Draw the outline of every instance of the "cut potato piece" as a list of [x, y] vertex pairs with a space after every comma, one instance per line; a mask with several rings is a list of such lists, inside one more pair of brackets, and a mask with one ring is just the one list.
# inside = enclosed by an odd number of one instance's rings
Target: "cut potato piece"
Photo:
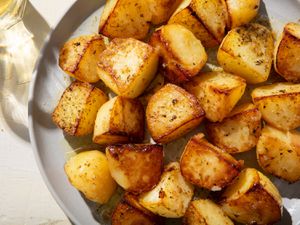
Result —
[[52, 119], [57, 126], [61, 128], [65, 132], [70, 135], [75, 136], [83, 136], [92, 133], [98, 109], [108, 100], [106, 94], [99, 89], [88, 83], [83, 83], [79, 81], [74, 81], [64, 92], [61, 98], [52, 115]]
[[79, 80], [84, 82], [95, 83], [100, 79], [97, 73], [97, 65], [100, 53], [106, 48], [103, 36], [99, 35], [85, 35], [87, 36], [82, 36], [72, 39], [65, 43], [60, 51], [59, 60], [59, 65], [66, 73], [75, 78]]
[[176, 218], [183, 217], [193, 196], [194, 192], [194, 187], [186, 181], [181, 175], [179, 163], [175, 162], [168, 164], [165, 168], [160, 181], [158, 185], [152, 190], [146, 193], [140, 194], [139, 201], [142, 206], [154, 213], [164, 217], [171, 218]]
[[90, 200], [98, 203], [103, 204], [107, 203], [116, 190], [117, 184], [113, 179], [110, 173], [107, 160], [105, 155], [101, 152], [96, 150], [90, 151], [82, 152], [74, 156], [66, 162], [64, 169], [72, 185], [84, 194], [86, 198]]
[[166, 77], [173, 83], [181, 83], [190, 80], [190, 78], [198, 74], [201, 69], [205, 64], [207, 60], [207, 55], [204, 48], [201, 43], [201, 41], [196, 38], [193, 33], [182, 25], [175, 24], [171, 24], [162, 27], [157, 31], [153, 34], [150, 40], [150, 44], [156, 48], [157, 48], [161, 55], [163, 60], [163, 64], [162, 68]]
[[208, 119], [213, 122], [222, 121], [231, 111], [242, 96], [245, 90], [246, 86], [245, 80], [237, 76], [222, 72], [208, 72], [195, 77], [188, 83], [184, 84], [184, 88], [196, 96], [199, 100], [201, 106], [204, 110]]
[[258, 24], [252, 23], [233, 29], [227, 34], [219, 48], [217, 56], [218, 61], [225, 71], [238, 75], [246, 79], [247, 83], [254, 84], [263, 82], [267, 80], [271, 69], [273, 57], [273, 52], [274, 48], [272, 32], [265, 27]]
[[152, 96], [149, 101], [146, 111], [146, 119], [149, 131], [153, 139], [158, 143], [166, 143], [176, 139], [181, 136], [182, 136], [190, 131], [200, 124], [203, 119], [205, 114], [200, 105], [197, 99], [192, 95], [187, 92], [183, 89], [175, 85], [171, 84], [167, 84]]
[[152, 16], [150, 9], [149, 11], [148, 1], [132, 0], [107, 0], [102, 14], [100, 20], [99, 29], [99, 33], [102, 33], [106, 36], [112, 38], [128, 38], [130, 37], [138, 39], [142, 39], [146, 38], [150, 28], [150, 23]]
[[244, 104], [233, 109], [233, 111], [221, 122], [214, 123], [210, 123], [210, 122], [206, 124], [206, 129], [209, 139], [214, 144], [232, 154], [243, 152], [250, 150], [256, 146], [261, 130], [261, 113], [255, 105], [248, 103], [250, 104]]
[[282, 131], [277, 129], [270, 126], [265, 126], [263, 129], [257, 145], [257, 158], [260, 166], [266, 171], [278, 177], [286, 180], [290, 182], [297, 182], [300, 178], [300, 132], [295, 130], [291, 131]]
[[93, 141], [99, 144], [113, 144], [133, 142], [141, 142], [144, 138], [144, 112], [143, 105], [137, 100], [124, 98], [124, 97], [117, 96], [112, 99], [103, 105], [99, 110], [96, 119], [94, 130]]
[[154, 49], [154, 48], [147, 44], [131, 38], [129, 39], [115, 39], [111, 41], [107, 48], [100, 56], [98, 67], [98, 75], [105, 84], [118, 95], [130, 98], [134, 98], [142, 94], [143, 92], [152, 81], [156, 74], [158, 62], [158, 55]]
[[198, 199], [200, 200], [195, 200], [191, 202], [189, 206], [183, 219], [183, 224], [186, 225], [234, 225], [234, 224], [227, 216], [220, 207], [212, 201], [208, 199]]
[[215, 146], [211, 144], [204, 138], [204, 134], [200, 133], [192, 137], [187, 144], [181, 157], [180, 162], [181, 171], [186, 180], [199, 187], [205, 188], [214, 191], [218, 191], [229, 184], [239, 173], [243, 164], [243, 163], [236, 160], [230, 155], [224, 151]]
[[145, 192], [151, 190], [160, 180], [161, 174], [163, 170], [163, 147], [159, 145], [148, 145], [144, 144], [138, 145], [129, 144], [127, 145], [120, 145], [110, 146], [106, 148], [106, 155], [108, 160], [109, 166], [112, 176], [119, 185], [127, 191], [136, 193]]
[[275, 53], [274, 66], [277, 73], [278, 73], [288, 81], [295, 82], [300, 82], [300, 53], [299, 55], [300, 49], [300, 25], [295, 23], [288, 23], [284, 28], [283, 34], [277, 44], [277, 49], [276, 47]]
[[222, 196], [221, 204], [222, 208], [229, 217], [238, 222], [245, 224], [259, 224], [257, 225], [273, 224], [280, 220], [282, 212], [282, 202], [281, 197], [277, 189], [270, 180], [257, 170], [250, 168], [248, 168], [243, 170], [240, 174], [234, 181], [225, 191]]
[[280, 83], [269, 85], [257, 88], [252, 92], [252, 98], [254, 103], [259, 109], [262, 114], [263, 119], [269, 124], [279, 129], [286, 130], [291, 130], [296, 128], [300, 126], [300, 84]]

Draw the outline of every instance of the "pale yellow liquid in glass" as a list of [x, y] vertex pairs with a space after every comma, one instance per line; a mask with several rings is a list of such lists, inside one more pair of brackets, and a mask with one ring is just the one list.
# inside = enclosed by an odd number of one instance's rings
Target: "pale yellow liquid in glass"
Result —
[[9, 7], [11, 3], [13, 0], [0, 0], [0, 15], [4, 13]]

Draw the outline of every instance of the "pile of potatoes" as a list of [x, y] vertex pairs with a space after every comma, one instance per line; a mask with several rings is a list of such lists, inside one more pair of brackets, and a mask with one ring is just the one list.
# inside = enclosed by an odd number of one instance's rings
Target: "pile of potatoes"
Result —
[[[300, 125], [300, 83], [300, 44], [300, 25], [296, 23], [287, 23], [280, 38], [275, 41], [270, 29], [257, 23], [250, 23], [259, 12], [260, 0], [107, 0], [99, 25], [99, 33], [77, 37], [65, 43], [60, 52], [59, 63], [60, 68], [75, 79], [63, 94], [52, 115], [54, 123], [70, 136], [83, 136], [93, 133], [92, 141], [107, 148], [104, 153], [97, 150], [81, 152], [67, 161], [65, 171], [72, 185], [84, 194], [88, 199], [101, 204], [107, 203], [119, 184], [126, 192], [113, 212], [111, 220], [113, 225], [152, 225], [165, 223], [163, 218], [182, 218], [184, 225], [198, 225], [233, 224], [232, 220], [246, 224], [273, 224], [280, 220], [282, 215], [282, 199], [277, 189], [268, 178], [256, 169], [244, 167], [244, 162], [234, 158], [235, 154], [248, 151], [256, 147], [257, 160], [263, 171], [290, 182], [297, 182], [300, 178], [300, 133], [296, 130]], [[192, 136], [184, 148], [179, 161], [164, 165], [164, 145], [178, 139], [198, 127], [204, 122], [206, 137], [202, 132]], [[218, 46], [217, 59], [220, 67], [213, 71], [202, 72], [208, 59], [207, 49]], [[195, 187], [219, 193], [210, 199], [194, 198]], [[272, 64], [276, 72], [286, 81], [270, 84], [263, 83], [269, 79]], [[100, 80], [115, 94], [111, 99], [97, 84]], [[255, 87], [251, 93], [252, 101], [240, 103], [242, 98], [255, 83]], [[145, 143], [146, 127], [155, 144]]]

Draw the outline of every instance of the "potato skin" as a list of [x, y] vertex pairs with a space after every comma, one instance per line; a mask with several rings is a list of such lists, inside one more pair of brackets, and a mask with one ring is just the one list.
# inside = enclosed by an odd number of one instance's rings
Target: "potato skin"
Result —
[[118, 145], [108, 146], [106, 149], [106, 154], [108, 161], [109, 166], [112, 176], [121, 187], [130, 192], [139, 193], [149, 191], [160, 181], [160, 178], [163, 171], [163, 147], [159, 145], [148, 145], [142, 144], [138, 145], [130, 144], [125, 145]]
[[70, 135], [75, 136], [83, 136], [92, 133], [98, 109], [108, 100], [107, 96], [104, 92], [99, 89], [88, 83], [84, 83], [79, 81], [74, 81], [64, 92], [61, 98], [52, 115], [52, 119], [55, 124], [65, 132]]
[[113, 179], [110, 173], [107, 160], [105, 155], [102, 152], [95, 150], [90, 151], [82, 152], [74, 156], [68, 160], [64, 167], [66, 173], [68, 177], [71, 184], [85, 195], [86, 198], [90, 200], [98, 203], [103, 204], [107, 203], [115, 191], [117, 184]]

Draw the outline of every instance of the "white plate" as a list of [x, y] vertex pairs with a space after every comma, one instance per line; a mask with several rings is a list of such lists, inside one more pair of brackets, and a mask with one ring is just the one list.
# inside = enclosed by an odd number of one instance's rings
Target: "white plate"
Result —
[[[30, 135], [37, 162], [44, 179], [53, 196], [69, 218], [76, 224], [87, 225], [92, 225], [101, 223], [105, 224], [102, 219], [108, 212], [108, 208], [99, 207], [84, 199], [81, 194], [72, 187], [65, 176], [63, 168], [67, 155], [74, 149], [90, 145], [87, 138], [77, 140], [63, 135], [62, 131], [57, 128], [53, 123], [51, 119], [51, 115], [62, 93], [70, 82], [70, 78], [61, 71], [57, 65], [59, 49], [70, 37], [97, 32], [98, 23], [104, 0], [78, 0], [69, 10], [49, 37], [48, 41], [43, 50], [31, 85], [29, 107]], [[261, 10], [264, 15], [267, 15], [274, 31], [278, 33], [282, 28], [283, 24], [290, 21], [296, 22], [300, 17], [300, 0], [264, 0]], [[290, 185], [275, 178], [272, 178], [284, 198], [284, 212], [283, 219], [279, 224], [289, 225], [292, 224], [300, 224], [300, 182]], [[174, 148], [181, 150], [183, 145], [182, 139], [180, 144], [171, 144], [166, 147], [174, 151]], [[245, 154], [244, 157], [249, 157], [249, 161], [253, 160], [254, 152]], [[176, 156], [167, 154], [167, 159], [170, 160]], [[169, 224], [175, 224], [171, 220]], [[116, 201], [117, 197], [113, 200]]]

